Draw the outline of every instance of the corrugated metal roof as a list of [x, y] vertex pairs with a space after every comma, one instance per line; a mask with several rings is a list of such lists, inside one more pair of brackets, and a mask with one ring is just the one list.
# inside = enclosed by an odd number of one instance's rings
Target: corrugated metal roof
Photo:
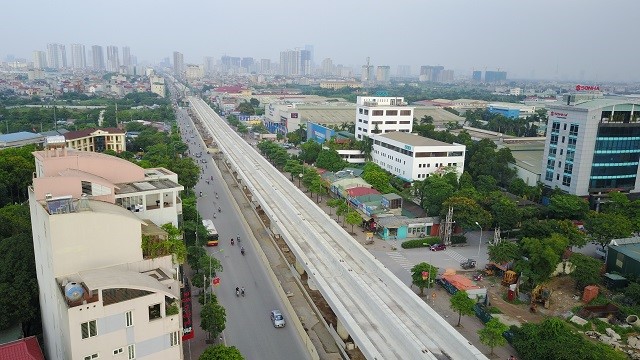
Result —
[[30, 337], [0, 345], [0, 359], [7, 360], [44, 360], [44, 357], [36, 337], [32, 336]]
[[28, 140], [33, 139], [42, 138], [42, 135], [35, 133], [30, 132], [26, 132], [22, 131], [24, 132], [20, 132], [5, 134], [0, 135], [0, 142], [11, 142]]
[[444, 142], [433, 139], [420, 136], [415, 134], [396, 131], [378, 135], [374, 136], [374, 140], [379, 138], [388, 139], [400, 142], [408, 145], [415, 146], [449, 146], [453, 145]]

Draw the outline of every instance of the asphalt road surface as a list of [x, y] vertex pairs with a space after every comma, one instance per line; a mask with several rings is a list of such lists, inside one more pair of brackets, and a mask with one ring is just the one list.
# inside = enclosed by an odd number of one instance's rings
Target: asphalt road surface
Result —
[[[256, 255], [254, 242], [249, 238], [253, 236], [248, 229], [240, 212], [210, 155], [206, 155], [206, 148], [184, 109], [178, 109], [177, 118], [181, 131], [186, 131], [185, 140], [189, 140], [188, 146], [192, 154], [202, 151], [202, 157], [197, 159], [204, 170], [202, 179], [196, 187], [196, 194], [202, 191], [203, 197], [198, 200], [198, 210], [203, 217], [212, 219], [220, 235], [220, 246], [206, 248], [209, 253], [219, 252], [213, 255], [220, 260], [224, 269], [220, 274], [220, 285], [214, 288], [218, 301], [225, 307], [227, 318], [226, 329], [223, 333], [224, 341], [228, 346], [236, 346], [246, 359], [310, 359], [309, 355], [294, 327], [290, 322], [283, 328], [275, 329], [270, 319], [270, 310], [279, 309], [287, 320], [296, 315], [287, 312], [271, 281], [266, 272], [265, 264]], [[236, 297], [235, 290], [236, 286], [245, 288], [246, 296]], [[241, 241], [232, 246], [229, 239], [234, 238], [239, 234]], [[241, 246], [245, 247], [245, 256], [240, 253]], [[194, 319], [194, 323], [199, 327], [200, 319]], [[209, 185], [204, 180], [212, 178]], [[191, 138], [191, 129], [196, 137]], [[206, 159], [205, 164], [200, 159]], [[218, 206], [222, 211], [218, 212]]]

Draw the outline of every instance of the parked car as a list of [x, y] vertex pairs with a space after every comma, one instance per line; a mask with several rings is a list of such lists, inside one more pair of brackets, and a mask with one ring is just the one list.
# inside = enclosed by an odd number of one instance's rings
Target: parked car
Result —
[[282, 314], [279, 310], [272, 310], [270, 314], [270, 317], [273, 323], [274, 327], [278, 328], [283, 327], [285, 326], [285, 322], [284, 318]]
[[437, 251], [446, 250], [446, 245], [441, 243], [442, 244], [439, 244], [431, 245], [430, 248], [431, 251]]

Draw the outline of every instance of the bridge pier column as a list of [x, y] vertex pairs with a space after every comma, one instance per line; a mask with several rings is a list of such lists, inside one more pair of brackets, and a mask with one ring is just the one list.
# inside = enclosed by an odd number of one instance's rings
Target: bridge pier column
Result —
[[303, 265], [296, 259], [294, 266], [299, 275], [303, 275], [305, 271]]
[[341, 323], [341, 322], [338, 318], [337, 320], [336, 327], [336, 331], [337, 333], [343, 341], [347, 341], [349, 338], [349, 334], [342, 324]]

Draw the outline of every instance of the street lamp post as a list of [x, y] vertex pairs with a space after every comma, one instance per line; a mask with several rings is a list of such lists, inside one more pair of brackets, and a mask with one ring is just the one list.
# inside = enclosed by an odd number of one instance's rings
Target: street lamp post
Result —
[[482, 241], [482, 235], [483, 231], [482, 228], [478, 222], [476, 220], [475, 224], [480, 228], [480, 238], [478, 248], [477, 259], [479, 260], [480, 249]]
[[[212, 255], [223, 252], [225, 250], [223, 249], [220, 250], [209, 254], [209, 281], [211, 282], [212, 280], [212, 263], [211, 265], [212, 259]], [[206, 298], [206, 291], [205, 294], [205, 303], [207, 303]], [[212, 286], [212, 284], [210, 282], [209, 286], [213, 287]], [[211, 289], [211, 292], [213, 292], [213, 289]], [[209, 300], [211, 297], [212, 296], [209, 296]]]
[[432, 290], [430, 285], [431, 283], [431, 278], [432, 274], [431, 274], [433, 267], [432, 263], [431, 265], [432, 259], [432, 253], [434, 253], [430, 250], [429, 245], [428, 243], [423, 243], [423, 246], [427, 247], [427, 248], [429, 252], [429, 272], [427, 282], [428, 280], [427, 287], [428, 291], [428, 295], [426, 296], [431, 297], [432, 295]]

